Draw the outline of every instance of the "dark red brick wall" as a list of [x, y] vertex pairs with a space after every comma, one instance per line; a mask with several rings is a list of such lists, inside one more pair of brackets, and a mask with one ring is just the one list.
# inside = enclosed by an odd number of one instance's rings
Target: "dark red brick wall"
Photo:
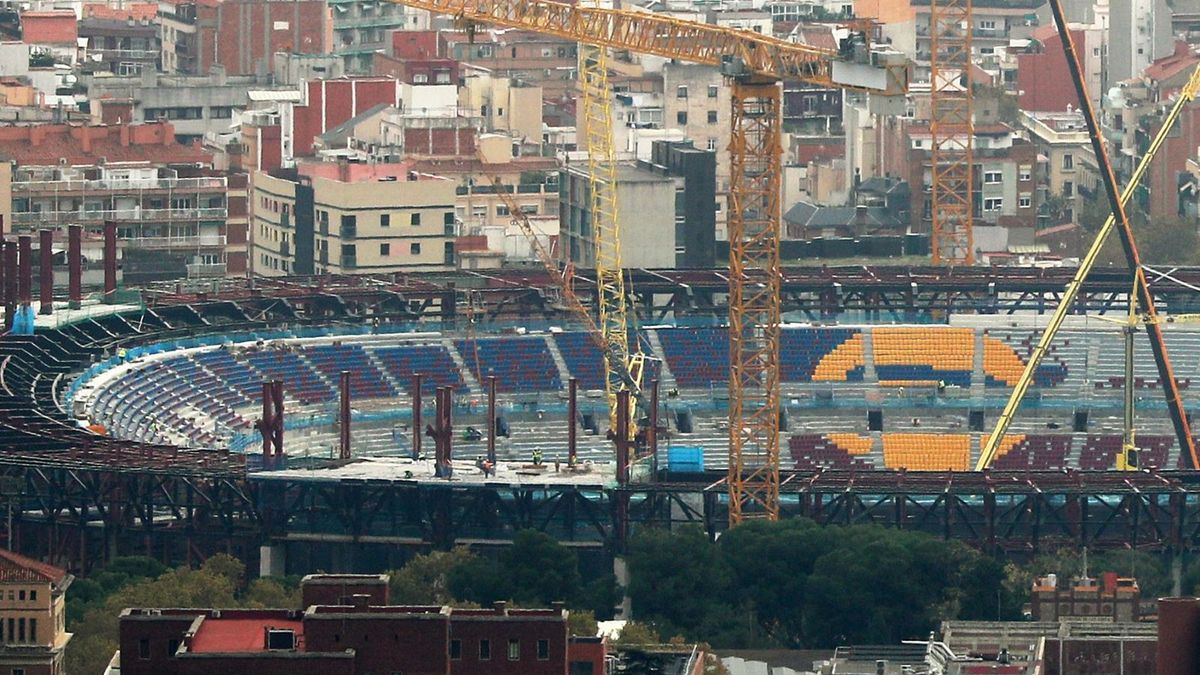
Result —
[[346, 598], [356, 595], [368, 595], [367, 605], [388, 605], [388, 587], [386, 583], [352, 582], [332, 583], [329, 579], [318, 583], [302, 583], [302, 606], [306, 608], [315, 605], [338, 605], [347, 604]]
[[435, 58], [441, 56], [440, 43], [437, 31], [407, 31], [397, 30], [392, 35], [392, 56], [403, 59]]
[[436, 156], [459, 155], [472, 155], [475, 151], [475, 132], [472, 128], [465, 129], [408, 129], [404, 131], [406, 153], [414, 155], [432, 155]]
[[[122, 656], [122, 674], [127, 675], [173, 675], [178, 672], [177, 668], [178, 660], [168, 654], [170, 639], [181, 643], [183, 636], [198, 614], [194, 615], [140, 616], [131, 616], [121, 617], [119, 627], [119, 645]], [[143, 638], [149, 642], [149, 659], [144, 660], [140, 658], [140, 642]]]
[[[1037, 111], [1065, 111], [1069, 105], [1078, 110], [1079, 100], [1074, 88], [1069, 85], [1071, 78], [1060, 39], [1057, 35], [1047, 39], [1043, 44], [1041, 53], [1018, 54], [1017, 86], [1019, 93], [1019, 104], [1022, 110]], [[1086, 40], [1082, 31], [1072, 31], [1076, 54], [1083, 58], [1082, 50]]]
[[[451, 623], [450, 639], [462, 641], [462, 659], [451, 661], [451, 672], [455, 675], [563, 675], [567, 668], [567, 627], [565, 621], [524, 621], [518, 617], [454, 617]], [[520, 640], [520, 659], [509, 661], [507, 653], [509, 639]], [[537, 643], [539, 639], [549, 640], [549, 660], [537, 660]], [[484, 639], [490, 640], [491, 658], [487, 661], [479, 660], [479, 642]]]
[[351, 656], [343, 654], [302, 654], [260, 653], [249, 656], [237, 656], [205, 655], [179, 658], [178, 675], [213, 675], [217, 673], [224, 675], [356, 675], [355, 659]]
[[[204, 73], [215, 64], [224, 66], [228, 74], [254, 74], [259, 61], [269, 66], [273, 53], [278, 51], [308, 54], [319, 54], [327, 52], [331, 38], [332, 21], [327, 4], [321, 0], [292, 0], [269, 2], [261, 2], [254, 0], [227, 0], [211, 8], [202, 6], [198, 10], [201, 14], [201, 62]], [[287, 22], [287, 28], [276, 30], [276, 22]]]
[[378, 104], [396, 104], [397, 85], [395, 80], [386, 78], [362, 78], [358, 79], [316, 80], [308, 82], [308, 106], [295, 106], [293, 117], [293, 154], [298, 157], [310, 155], [315, 137]]
[[358, 673], [384, 673], [401, 672], [407, 675], [446, 675], [450, 672], [447, 652], [448, 618], [442, 614], [423, 615], [415, 617], [346, 615], [354, 618], [345, 618], [337, 614], [306, 615], [304, 622], [306, 651], [328, 652], [355, 649]]
[[[1150, 189], [1150, 201], [1149, 205], [1150, 217], [1155, 220], [1174, 218], [1178, 216], [1179, 200], [1178, 175], [1186, 169], [1186, 162], [1200, 143], [1200, 108], [1189, 106], [1183, 109], [1173, 131], [1152, 160], [1149, 174], [1146, 178]], [[1150, 131], [1151, 136], [1159, 129], [1155, 126]]]

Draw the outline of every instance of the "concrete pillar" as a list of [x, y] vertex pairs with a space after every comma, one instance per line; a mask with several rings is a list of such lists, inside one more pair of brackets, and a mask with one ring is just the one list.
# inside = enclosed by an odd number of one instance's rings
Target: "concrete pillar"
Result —
[[40, 301], [39, 314], [48, 315], [53, 314], [53, 230], [43, 229], [40, 232], [39, 289]]

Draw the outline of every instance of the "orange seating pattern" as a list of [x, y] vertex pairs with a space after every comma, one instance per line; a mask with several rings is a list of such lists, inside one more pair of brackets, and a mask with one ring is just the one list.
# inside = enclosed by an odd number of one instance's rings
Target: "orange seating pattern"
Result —
[[878, 327], [872, 331], [873, 349], [876, 373], [881, 385], [897, 386], [944, 383], [950, 385], [969, 386], [974, 365], [974, 330], [969, 328], [931, 327]]
[[[1001, 386], [1008, 387], [1015, 386], [1023, 372], [1028, 359], [1021, 356], [1016, 348], [999, 338], [985, 335], [983, 340], [984, 348], [984, 372], [987, 386], [992, 387]], [[1067, 365], [1060, 361], [1054, 362], [1053, 355], [1055, 347], [1052, 345], [1048, 351], [1047, 357], [1037, 368], [1033, 377], [1033, 385], [1043, 387], [1055, 386], [1067, 378]], [[1026, 336], [1019, 347], [1029, 353], [1033, 350], [1034, 339]]]
[[816, 365], [812, 377], [812, 381], [846, 381], [851, 378], [851, 373], [858, 373], [857, 379], [861, 380], [861, 371], [865, 366], [864, 339], [862, 333], [856, 333], [831, 351]]
[[886, 467], [894, 469], [904, 469], [914, 471], [967, 471], [970, 455], [970, 436], [965, 434], [909, 433], [884, 433], [883, 438], [884, 462]]

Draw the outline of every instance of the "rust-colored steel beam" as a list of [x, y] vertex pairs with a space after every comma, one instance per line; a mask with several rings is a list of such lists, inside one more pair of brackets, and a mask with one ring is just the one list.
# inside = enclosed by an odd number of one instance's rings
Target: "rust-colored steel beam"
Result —
[[422, 434], [422, 382], [423, 376], [419, 373], [413, 373], [412, 377], [413, 389], [411, 394], [412, 402], [412, 460], [418, 460], [421, 452]]
[[19, 304], [26, 306], [30, 305], [32, 300], [32, 235], [18, 235], [18, 300]]
[[104, 297], [108, 301], [117, 288], [117, 226], [115, 221], [104, 221], [103, 259], [104, 271]]
[[567, 407], [568, 429], [567, 444], [568, 442], [568, 465], [573, 467], [576, 463], [577, 455], [577, 430], [578, 422], [577, 417], [578, 413], [577, 406], [577, 378], [571, 377], [568, 382], [568, 402]]
[[340, 395], [339, 438], [340, 443], [339, 452], [340, 459], [346, 460], [351, 458], [351, 393], [350, 382], [351, 372], [345, 370], [340, 373]]
[[71, 308], [78, 308], [82, 303], [82, 225], [69, 225], [68, 230], [68, 272], [69, 282], [68, 297]]
[[39, 315], [49, 315], [53, 313], [53, 288], [54, 284], [53, 267], [53, 230], [43, 229], [39, 233], [40, 238], [39, 249], [39, 298], [40, 302]]
[[14, 324], [16, 307], [18, 299], [17, 287], [18, 267], [18, 250], [16, 241], [5, 241], [3, 245], [4, 255], [3, 278], [3, 284], [5, 311], [5, 330], [11, 330]]
[[497, 418], [496, 413], [496, 393], [497, 377], [494, 375], [488, 375], [488, 411], [489, 429], [487, 437], [487, 459], [494, 467], [497, 461], [496, 454]]
[[1120, 191], [1087, 88], [1062, 5], [1060, 0], [1050, 0], [1050, 6], [1057, 25], [1067, 63], [1080, 103], [1080, 108], [1088, 127], [1093, 151], [1097, 161], [1100, 175], [1117, 227], [1117, 231], [1128, 267], [1133, 273], [1138, 306], [1143, 316], [1147, 334], [1154, 357], [1171, 421], [1181, 450], [1186, 452], [1192, 469], [1200, 469], [1200, 460], [1182, 399], [1179, 384], [1175, 378], [1157, 312], [1153, 295], [1149, 287], [1126, 210], [1120, 198]]

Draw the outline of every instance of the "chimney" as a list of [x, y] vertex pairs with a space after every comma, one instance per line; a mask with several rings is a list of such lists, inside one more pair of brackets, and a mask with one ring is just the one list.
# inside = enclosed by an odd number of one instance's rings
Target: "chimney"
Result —
[[506, 601], [495, 601], [493, 606], [495, 614], [502, 615], [507, 615]]
[[120, 124], [120, 143], [122, 147], [128, 147], [130, 144], [130, 129], [128, 124]]
[[351, 182], [350, 175], [350, 168], [349, 159], [342, 157], [337, 160], [338, 170], [338, 179], [342, 182], [347, 183]]
[[160, 127], [162, 135], [162, 144], [165, 146], [172, 146], [175, 142], [175, 138], [173, 125], [168, 122], [162, 122]]
[[81, 135], [80, 139], [82, 146], [82, 150], [85, 155], [91, 154], [92, 148], [91, 127], [80, 127]]
[[855, 225], [859, 228], [865, 228], [867, 225], [867, 221], [868, 207], [864, 205], [857, 205], [855, 213]]
[[351, 596], [351, 605], [356, 609], [364, 610], [368, 607], [370, 596], [367, 594], [355, 594]]
[[1115, 595], [1118, 583], [1118, 576], [1116, 572], [1104, 572], [1102, 576], [1103, 580], [1103, 591], [1105, 595]]

